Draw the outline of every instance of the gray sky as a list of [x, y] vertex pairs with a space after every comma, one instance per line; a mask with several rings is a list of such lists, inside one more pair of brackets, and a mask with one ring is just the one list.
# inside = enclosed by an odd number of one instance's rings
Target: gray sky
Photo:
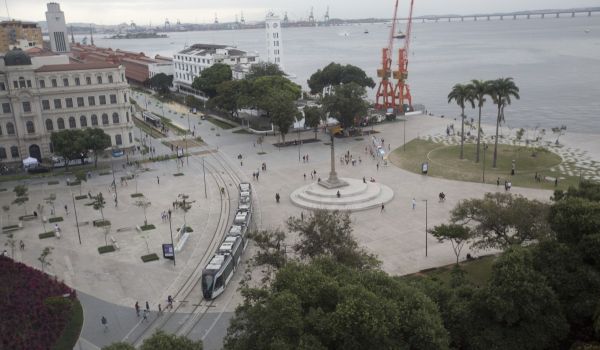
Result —
[[[179, 18], [182, 22], [203, 23], [212, 22], [216, 13], [220, 22], [233, 21], [242, 10], [247, 21], [263, 19], [267, 9], [282, 14], [286, 11], [291, 20], [307, 18], [312, 5], [316, 19], [322, 19], [328, 5], [331, 18], [340, 18], [391, 17], [394, 0], [316, 0], [309, 1], [287, 0], [151, 0], [53, 0], [59, 2], [68, 22], [93, 22], [99, 24], [114, 24], [133, 21], [139, 24], [147, 24], [151, 21], [155, 24], [163, 23], [166, 17], [173, 23]], [[442, 14], [460, 14], [479, 13], [573, 7], [600, 6], [599, 0], [421, 0], [415, 0], [415, 15]], [[46, 0], [6, 0], [11, 18], [26, 20], [45, 20]], [[399, 16], [407, 16], [409, 0], [401, 0], [399, 7]], [[6, 7], [0, 4], [0, 16], [6, 17]]]

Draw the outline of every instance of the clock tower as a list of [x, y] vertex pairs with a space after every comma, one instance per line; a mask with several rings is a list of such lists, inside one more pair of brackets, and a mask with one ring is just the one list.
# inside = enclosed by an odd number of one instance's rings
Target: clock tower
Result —
[[265, 22], [267, 45], [267, 62], [277, 64], [282, 71], [284, 70], [283, 61], [283, 51], [281, 27], [281, 22], [280, 18], [273, 13], [269, 12], [266, 17]]

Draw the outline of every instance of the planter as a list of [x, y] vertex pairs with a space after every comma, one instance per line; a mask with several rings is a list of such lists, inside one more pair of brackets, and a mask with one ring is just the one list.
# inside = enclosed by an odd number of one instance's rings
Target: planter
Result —
[[39, 236], [39, 239], [45, 239], [53, 237], [55, 237], [55, 232], [53, 231], [48, 231], [50, 232], [41, 233], [37, 236]]
[[115, 250], [115, 247], [112, 245], [108, 245], [106, 246], [102, 246], [97, 248], [99, 253], [99, 254], [103, 254], [116, 251]]
[[159, 260], [159, 258], [157, 254], [153, 253], [151, 254], [145, 255], [141, 257], [141, 258], [144, 263], [154, 261]]
[[63, 217], [54, 217], [52, 218], [51, 218], [47, 221], [50, 223], [62, 222], [63, 221]]

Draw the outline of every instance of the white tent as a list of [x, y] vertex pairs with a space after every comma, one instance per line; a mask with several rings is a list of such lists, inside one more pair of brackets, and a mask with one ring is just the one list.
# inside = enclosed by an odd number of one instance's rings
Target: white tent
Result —
[[24, 168], [35, 168], [38, 164], [38, 160], [35, 158], [29, 157], [23, 160], [23, 164]]

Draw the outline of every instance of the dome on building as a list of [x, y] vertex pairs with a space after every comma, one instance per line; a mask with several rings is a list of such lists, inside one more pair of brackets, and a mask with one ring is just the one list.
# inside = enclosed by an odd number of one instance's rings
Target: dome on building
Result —
[[13, 49], [7, 52], [4, 57], [5, 66], [32, 65], [31, 58], [22, 50], [17, 48], [13, 48]]

